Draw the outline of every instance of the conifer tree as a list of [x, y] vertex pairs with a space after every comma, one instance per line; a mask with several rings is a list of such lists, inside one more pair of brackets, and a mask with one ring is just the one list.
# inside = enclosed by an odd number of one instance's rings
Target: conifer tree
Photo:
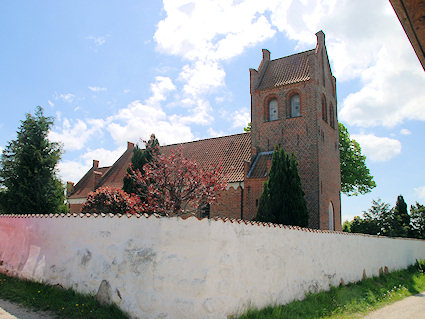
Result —
[[390, 236], [407, 237], [409, 233], [410, 227], [410, 216], [408, 212], [407, 206], [402, 195], [397, 196], [396, 206], [394, 208], [391, 220], [390, 231], [389, 237]]
[[61, 145], [57, 143], [49, 141], [48, 136], [49, 129], [53, 124], [53, 118], [44, 116], [42, 107], [38, 106], [34, 115], [30, 114], [26, 114], [26, 119], [22, 121], [17, 133], [17, 139], [10, 141], [2, 152], [0, 164], [0, 187], [2, 190], [0, 193], [0, 206], [2, 211], [6, 213], [22, 214], [27, 213], [36, 213], [40, 214], [61, 213], [66, 211], [64, 188], [56, 174], [56, 166], [61, 156], [62, 152]]
[[308, 225], [308, 212], [297, 167], [298, 163], [294, 154], [288, 155], [283, 149], [275, 148], [272, 159], [272, 163], [268, 180], [265, 184], [258, 208], [257, 215], [255, 219], [259, 221], [270, 222], [288, 225], [293, 225], [305, 227]]

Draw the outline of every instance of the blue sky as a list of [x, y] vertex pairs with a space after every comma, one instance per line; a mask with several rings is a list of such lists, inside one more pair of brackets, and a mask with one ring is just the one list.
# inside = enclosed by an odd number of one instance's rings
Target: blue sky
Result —
[[425, 107], [425, 74], [387, 0], [364, 1], [317, 1], [197, 0], [127, 1], [4, 1], [0, 3], [0, 99], [2, 114], [0, 121], [0, 148], [4, 148], [9, 140], [14, 139], [19, 122], [38, 105], [43, 105], [46, 114], [56, 117], [50, 138], [63, 143], [65, 152], [58, 169], [63, 180], [78, 181], [91, 165], [93, 159], [99, 159], [101, 166], [111, 165], [125, 149], [127, 141], [138, 142], [155, 132], [161, 144], [166, 144], [242, 132], [250, 117], [249, 68], [258, 68], [262, 48], [269, 48], [273, 59], [315, 47], [317, 30], [324, 30], [332, 70], [337, 79], [338, 116], [361, 145], [378, 186], [368, 195], [349, 198], [342, 196], [342, 219], [348, 219], [370, 208], [371, 200], [379, 198], [394, 205], [397, 195], [402, 194], [409, 205], [417, 201], [425, 203], [424, 135]]

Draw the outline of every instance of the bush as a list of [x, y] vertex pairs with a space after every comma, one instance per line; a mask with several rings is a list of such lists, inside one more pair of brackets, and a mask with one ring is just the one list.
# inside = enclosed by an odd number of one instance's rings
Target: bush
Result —
[[124, 214], [128, 213], [133, 214], [142, 212], [140, 207], [141, 207], [140, 199], [136, 196], [134, 194], [130, 195], [118, 188], [108, 187], [103, 187], [98, 189], [94, 192], [91, 192], [88, 196], [86, 203], [83, 204], [81, 211], [83, 213], [94, 213], [117, 214]]

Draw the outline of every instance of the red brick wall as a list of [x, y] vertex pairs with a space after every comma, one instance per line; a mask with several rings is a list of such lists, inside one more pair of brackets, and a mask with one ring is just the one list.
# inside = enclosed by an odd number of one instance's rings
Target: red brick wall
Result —
[[252, 220], [256, 216], [260, 198], [263, 190], [264, 182], [268, 179], [264, 178], [252, 178], [248, 179], [245, 179], [244, 190], [244, 219], [248, 220]]
[[[293, 152], [297, 157], [299, 164], [298, 168], [309, 212], [309, 227], [324, 229], [329, 229], [328, 207], [330, 201], [334, 205], [334, 223], [336, 231], [341, 229], [340, 185], [340, 175], [337, 122], [336, 117], [336, 96], [334, 96], [334, 85], [325, 50], [323, 61], [321, 55], [321, 51], [324, 46], [324, 42], [316, 48], [317, 53], [309, 56], [309, 62], [312, 78], [308, 81], [286, 85], [261, 91], [251, 91], [251, 114], [252, 130], [251, 134], [252, 148], [257, 148], [259, 152], [273, 150], [274, 146], [278, 145], [284, 148], [286, 152]], [[325, 94], [327, 102], [332, 102], [334, 108], [335, 122], [336, 129], [330, 127], [328, 114], [328, 124], [322, 118], [322, 94]], [[295, 93], [300, 95], [301, 117], [289, 118], [290, 97]], [[267, 108], [267, 102], [271, 96], [278, 99], [278, 120], [268, 121], [266, 112]], [[247, 206], [251, 206], [253, 200], [247, 198]], [[259, 186], [255, 186], [255, 194]], [[326, 72], [324, 78], [322, 70]], [[325, 63], [323, 70], [322, 61]], [[322, 82], [325, 77], [325, 84]]]
[[222, 217], [235, 218], [239, 219], [241, 216], [241, 200], [242, 190], [241, 186], [236, 187], [238, 188], [231, 187], [221, 193], [219, 199], [211, 205], [210, 213], [210, 217]]

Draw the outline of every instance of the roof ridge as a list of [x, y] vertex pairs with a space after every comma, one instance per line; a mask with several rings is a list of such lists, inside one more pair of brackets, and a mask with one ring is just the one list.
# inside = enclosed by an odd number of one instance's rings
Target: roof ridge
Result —
[[182, 145], [199, 142], [210, 140], [225, 138], [240, 135], [248, 135], [251, 133], [249, 132], [244, 132], [240, 133], [221, 136], [202, 139], [192, 141], [177, 143], [165, 145], [159, 146], [161, 147], [165, 147]]
[[296, 53], [286, 56], [271, 60], [269, 61], [271, 62], [280, 60], [291, 57], [298, 55], [305, 54], [310, 52], [314, 52], [315, 50], [316, 49], [312, 49], [308, 50], [301, 52]]

